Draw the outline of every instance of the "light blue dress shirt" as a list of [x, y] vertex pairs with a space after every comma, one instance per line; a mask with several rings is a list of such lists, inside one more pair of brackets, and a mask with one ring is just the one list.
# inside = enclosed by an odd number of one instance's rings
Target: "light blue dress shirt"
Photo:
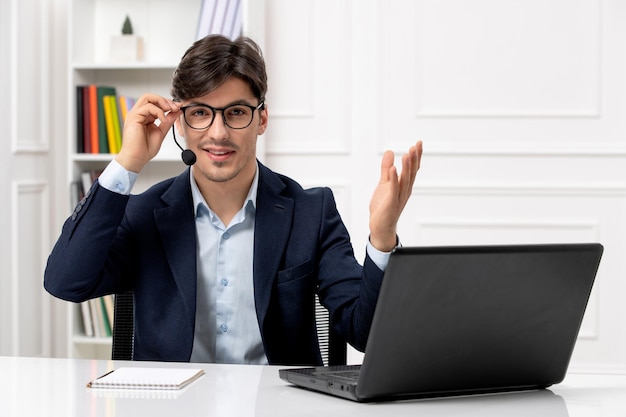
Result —
[[195, 334], [191, 358], [192, 362], [267, 364], [255, 309], [253, 277], [254, 230], [256, 209], [255, 207], [258, 183], [258, 168], [243, 206], [228, 225], [224, 224], [216, 214], [209, 208], [192, 175], [190, 179], [196, 218], [197, 256], [198, 268]]
[[[192, 166], [190, 173], [190, 181], [196, 222], [197, 258], [197, 302], [194, 339], [190, 362], [201, 362], [267, 364], [256, 314], [253, 287], [253, 266], [254, 232], [259, 171], [258, 166], [254, 179], [243, 206], [235, 216], [229, 225], [225, 225], [209, 208], [194, 179]], [[101, 186], [113, 192], [126, 195], [130, 194], [138, 175], [125, 169], [113, 159], [98, 179]], [[369, 256], [381, 270], [385, 270], [390, 253], [378, 251], [368, 241], [366, 250]]]

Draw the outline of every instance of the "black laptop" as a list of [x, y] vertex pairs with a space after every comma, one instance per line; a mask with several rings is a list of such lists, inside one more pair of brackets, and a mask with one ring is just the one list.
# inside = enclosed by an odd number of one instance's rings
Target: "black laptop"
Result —
[[572, 244], [437, 247], [401, 247], [392, 252], [385, 274], [362, 365], [334, 367], [291, 368], [279, 370], [279, 377], [297, 386], [357, 401], [379, 401], [531, 390], [545, 388], [562, 381], [566, 373], [603, 251], [602, 245], [596, 243]]

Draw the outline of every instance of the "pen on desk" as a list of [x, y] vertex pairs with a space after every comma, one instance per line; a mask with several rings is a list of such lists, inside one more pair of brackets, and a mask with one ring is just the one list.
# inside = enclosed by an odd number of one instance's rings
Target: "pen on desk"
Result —
[[112, 370], [104, 374], [92, 381], [86, 384], [88, 385], [85, 385], [89, 388], [91, 388], [93, 383], [98, 380], [114, 372], [116, 370]]

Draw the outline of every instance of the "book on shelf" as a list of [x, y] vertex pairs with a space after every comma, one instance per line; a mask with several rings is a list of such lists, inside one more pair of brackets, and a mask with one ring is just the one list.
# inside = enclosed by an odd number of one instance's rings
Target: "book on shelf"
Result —
[[72, 208], [76, 207], [78, 203], [84, 196], [83, 189], [81, 181], [76, 180], [70, 183], [70, 207]]
[[114, 295], [106, 295], [101, 297], [88, 300], [80, 303], [80, 311], [82, 322], [84, 335], [90, 337], [108, 337], [112, 336], [114, 311]]
[[102, 316], [99, 312], [98, 304], [96, 299], [91, 299], [86, 301], [89, 307], [89, 312], [94, 331], [94, 337], [98, 338], [103, 336], [103, 327]]
[[109, 325], [109, 326], [111, 330], [113, 329], [114, 319], [114, 295], [108, 295], [103, 297], [102, 297], [104, 309]]
[[87, 85], [77, 85], [76, 90], [76, 126], [77, 130], [76, 141], [76, 147], [77, 153], [105, 154], [112, 153], [118, 153], [121, 147], [122, 128], [127, 113], [134, 104], [135, 100], [126, 96], [118, 95], [115, 87], [103, 85], [91, 84]]
[[85, 300], [85, 302], [80, 303], [81, 316], [82, 320], [84, 334], [89, 337], [93, 337], [95, 336], [93, 323], [91, 317], [89, 302]]
[[90, 109], [91, 105], [89, 97], [89, 88], [86, 86], [78, 86], [77, 88], [80, 92], [82, 98], [81, 102], [82, 106], [79, 110], [80, 114], [76, 117], [82, 119], [82, 129], [77, 139], [80, 141], [80, 145], [77, 144], [77, 149], [82, 148], [84, 153], [92, 153], [91, 144], [91, 127], [90, 129], [91, 122]]
[[87, 88], [87, 97], [89, 104], [89, 109], [88, 116], [90, 121], [89, 124], [89, 148], [91, 151], [91, 153], [99, 153], [98, 128], [98, 123], [97, 119], [98, 109], [97, 90], [95, 85], [88, 85]]
[[101, 105], [105, 97], [116, 94], [116, 90], [114, 87], [106, 86], [97, 86], [98, 112], [98, 135], [99, 153], [114, 153], [112, 149], [109, 144], [109, 140], [107, 131], [107, 127], [105, 123], [105, 106]]
[[100, 174], [101, 174], [102, 170], [90, 170], [81, 172], [78, 178], [70, 183], [70, 207], [73, 209], [86, 194]]
[[80, 175], [81, 185], [82, 196], [86, 195], [88, 191], [89, 191], [93, 184], [102, 172], [102, 170], [98, 170], [94, 169], [94, 170], [83, 171]]
[[76, 152], [78, 153], [82, 153], [86, 152], [84, 145], [84, 137], [85, 133], [84, 128], [84, 110], [83, 93], [84, 87], [79, 85], [80, 86], [76, 86], [76, 93], [75, 97], [76, 101], [76, 131], [77, 135]]
[[114, 95], [104, 96], [103, 99], [104, 109], [107, 127], [108, 136], [111, 153], [118, 153], [121, 148], [121, 139], [123, 122], [120, 124], [121, 112], [120, 107], [118, 104], [118, 97]]

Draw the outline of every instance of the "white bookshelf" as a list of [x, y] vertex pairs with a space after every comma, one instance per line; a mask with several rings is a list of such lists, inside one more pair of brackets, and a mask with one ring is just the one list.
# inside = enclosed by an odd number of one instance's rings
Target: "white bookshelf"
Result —
[[[92, 84], [115, 86], [118, 94], [136, 97], [148, 92], [170, 97], [171, 77], [182, 55], [195, 39], [202, 0], [178, 0], [174, 3], [164, 0], [70, 0], [68, 7], [68, 83], [67, 102], [68, 128], [67, 145], [68, 159], [67, 184], [77, 180], [82, 172], [103, 169], [114, 156], [110, 154], [86, 154], [77, 152], [76, 86]], [[68, 309], [69, 356], [80, 358], [110, 358], [111, 348], [111, 337], [98, 338], [86, 336], [83, 329], [80, 305], [71, 305]], [[141, 173], [133, 192], [140, 192], [160, 180], [179, 174], [185, 167], [180, 159], [180, 152], [169, 133], [160, 152]], [[120, 34], [124, 19], [129, 15], [135, 35], [142, 37], [144, 45], [144, 58], [139, 62], [114, 62], [110, 60], [110, 38]], [[244, 32], [262, 44], [262, 32], [264, 17], [264, 0], [247, 1], [243, 0]]]

